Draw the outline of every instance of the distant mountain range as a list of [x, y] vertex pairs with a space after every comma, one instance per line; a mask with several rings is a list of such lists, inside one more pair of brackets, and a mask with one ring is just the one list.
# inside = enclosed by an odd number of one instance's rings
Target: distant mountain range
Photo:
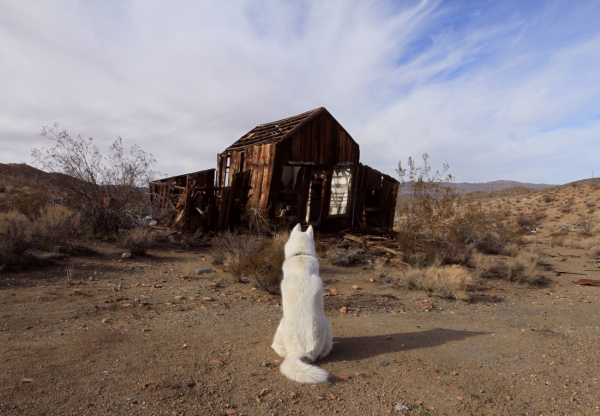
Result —
[[[456, 188], [456, 192], [459, 194], [466, 194], [474, 192], [494, 192], [512, 188], [521, 188], [537, 190], [541, 190], [557, 186], [558, 185], [546, 184], [541, 184], [525, 183], [507, 180], [498, 180], [484, 183], [470, 183], [466, 182], [447, 184]], [[401, 195], [406, 196], [410, 196], [410, 190], [411, 184], [409, 181], [401, 190]]]

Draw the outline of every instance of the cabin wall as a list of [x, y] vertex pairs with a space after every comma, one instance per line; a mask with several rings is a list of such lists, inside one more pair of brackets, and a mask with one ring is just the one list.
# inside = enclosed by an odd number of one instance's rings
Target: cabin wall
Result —
[[[354, 186], [351, 182], [348, 199], [349, 203], [346, 215], [328, 216], [331, 191], [331, 178], [333, 169], [337, 165], [347, 166], [353, 173], [359, 161], [360, 150], [358, 145], [338, 122], [325, 110], [309, 120], [289, 137], [277, 145], [277, 150], [274, 162], [273, 179], [270, 192], [269, 205], [274, 208], [274, 215], [280, 215], [280, 211], [291, 205], [293, 214], [289, 221], [306, 222], [307, 206], [309, 202], [311, 189], [310, 182], [316, 179], [323, 178], [323, 183], [319, 218], [314, 222], [310, 221], [322, 230], [332, 228], [326, 225], [331, 221], [332, 227], [336, 229], [350, 226], [351, 210], [350, 206], [353, 196]], [[297, 180], [298, 184], [294, 190], [282, 189], [282, 180], [283, 171], [286, 166], [301, 168]]]
[[235, 176], [243, 172], [252, 172], [249, 181], [248, 191], [246, 196], [248, 201], [262, 209], [267, 209], [269, 201], [269, 193], [272, 181], [277, 143], [269, 143], [265, 144], [252, 146], [239, 150], [221, 153], [218, 158], [218, 186], [223, 187], [231, 187]]
[[393, 227], [393, 223], [395, 211], [398, 188], [398, 181], [389, 176], [367, 166], [360, 164], [358, 168], [357, 179], [357, 184], [358, 190], [356, 195], [355, 206], [354, 227], [367, 228], [373, 227], [380, 228], [389, 228]]

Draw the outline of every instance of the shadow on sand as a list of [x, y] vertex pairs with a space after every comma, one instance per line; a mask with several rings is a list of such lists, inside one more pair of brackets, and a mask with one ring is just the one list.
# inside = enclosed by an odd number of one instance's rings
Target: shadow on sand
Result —
[[457, 341], [471, 337], [486, 334], [486, 332], [479, 332], [465, 331], [437, 328], [418, 332], [409, 332], [381, 335], [352, 337], [338, 338], [334, 338], [334, 342], [333, 349], [330, 355], [323, 360], [324, 362], [333, 361], [345, 361], [360, 360], [385, 354], [416, 349], [435, 347], [444, 344], [448, 342]]

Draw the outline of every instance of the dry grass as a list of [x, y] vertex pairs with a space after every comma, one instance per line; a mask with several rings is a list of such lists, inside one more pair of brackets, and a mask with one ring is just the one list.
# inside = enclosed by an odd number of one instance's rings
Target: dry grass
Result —
[[119, 237], [119, 243], [125, 248], [134, 256], [144, 256], [149, 248], [153, 245], [153, 236], [150, 230], [146, 228], [138, 228], [125, 232]]
[[68, 244], [67, 239], [72, 235], [78, 224], [78, 222], [72, 211], [65, 207], [61, 206], [52, 206], [41, 212], [35, 222], [36, 226], [36, 232], [38, 241], [43, 249], [50, 251], [68, 251]]
[[457, 265], [440, 267], [436, 265], [433, 265], [423, 269], [413, 268], [408, 269], [405, 273], [405, 277], [408, 288], [418, 290], [424, 290], [437, 297], [448, 299], [468, 300], [470, 298], [466, 291], [473, 282], [470, 272], [465, 268]]
[[533, 284], [538, 282], [540, 278], [540, 264], [541, 262], [539, 256], [531, 251], [522, 251], [517, 256], [509, 258], [503, 263], [504, 267], [500, 271], [503, 278], [510, 281], [515, 281], [524, 284]]
[[5, 213], [0, 213], [0, 271], [9, 270], [17, 270], [37, 263], [36, 258], [27, 252], [35, 245], [35, 228], [33, 224], [25, 215], [15, 211]]
[[237, 282], [241, 281], [244, 269], [244, 265], [250, 255], [260, 248], [263, 241], [264, 237], [250, 234], [243, 234], [227, 230], [217, 235], [213, 240], [213, 248], [212, 252], [215, 259], [215, 264], [226, 264], [230, 272], [234, 277]]
[[283, 263], [285, 259], [284, 247], [289, 237], [289, 233], [280, 233], [270, 238], [266, 238], [262, 239], [262, 244], [248, 256], [241, 266], [242, 273], [250, 278], [250, 280], [268, 292], [276, 294], [281, 294], [280, 285], [283, 278], [282, 269]]
[[519, 244], [515, 242], [513, 242], [504, 246], [501, 252], [501, 254], [514, 257], [518, 255], [522, 248], [522, 245]]

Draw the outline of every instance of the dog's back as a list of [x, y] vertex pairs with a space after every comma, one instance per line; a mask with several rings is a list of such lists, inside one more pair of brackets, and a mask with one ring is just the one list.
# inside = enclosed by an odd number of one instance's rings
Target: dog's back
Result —
[[302, 359], [312, 362], [318, 358], [322, 358], [329, 353], [332, 343], [331, 328], [328, 320], [323, 314], [323, 285], [319, 275], [319, 266], [315, 251], [313, 235], [311, 226], [304, 234], [300, 229], [299, 223], [291, 233], [290, 238], [285, 247], [286, 259], [283, 266], [284, 278], [281, 285], [282, 293], [283, 315], [272, 346], [277, 353], [285, 359], [281, 367], [281, 372], [295, 381], [316, 383], [327, 381], [328, 374], [323, 370], [305, 363]]

